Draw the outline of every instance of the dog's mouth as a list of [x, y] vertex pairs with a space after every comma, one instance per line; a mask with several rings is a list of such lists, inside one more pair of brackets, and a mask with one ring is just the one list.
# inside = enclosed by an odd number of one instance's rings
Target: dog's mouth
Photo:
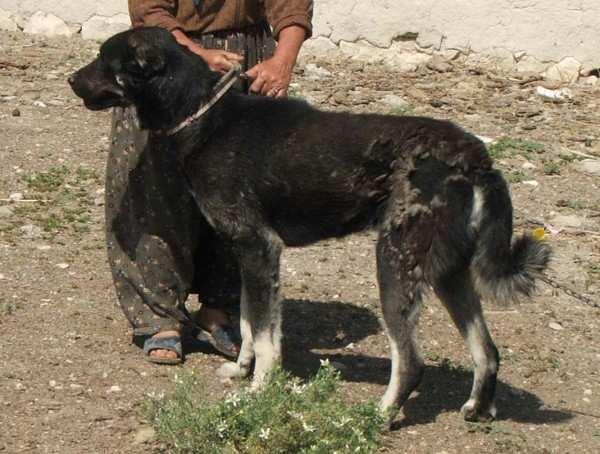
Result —
[[86, 108], [93, 111], [98, 111], [107, 109], [111, 107], [124, 107], [128, 105], [125, 99], [121, 97], [117, 98], [92, 99], [94, 100], [82, 98]]

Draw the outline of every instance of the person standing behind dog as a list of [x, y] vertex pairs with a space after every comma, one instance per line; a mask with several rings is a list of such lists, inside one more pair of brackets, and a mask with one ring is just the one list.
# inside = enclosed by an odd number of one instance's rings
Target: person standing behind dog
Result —
[[[151, 362], [175, 364], [183, 360], [181, 336], [202, 329], [203, 336], [219, 351], [233, 357], [239, 352], [224, 308], [239, 303], [240, 278], [236, 263], [227, 248], [216, 238], [187, 189], [184, 176], [180, 174], [168, 150], [148, 146], [148, 132], [140, 130], [133, 108], [116, 108], [113, 114], [111, 147], [107, 164], [106, 193], [106, 221], [108, 257], [120, 306], [133, 328], [134, 340], [143, 342], [145, 358]], [[311, 34], [313, 0], [128, 0], [132, 26], [158, 26], [171, 31], [178, 43], [204, 59], [212, 70], [224, 73], [236, 63], [241, 63], [248, 78], [242, 89], [273, 97], [285, 97], [301, 45]], [[198, 293], [202, 306], [195, 321], [183, 305], [190, 293]]]

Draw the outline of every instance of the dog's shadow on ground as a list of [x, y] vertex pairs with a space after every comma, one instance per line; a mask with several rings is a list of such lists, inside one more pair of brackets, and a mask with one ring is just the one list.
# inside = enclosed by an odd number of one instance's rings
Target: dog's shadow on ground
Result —
[[[296, 375], [305, 378], [312, 376], [319, 368], [321, 360], [328, 359], [340, 369], [343, 380], [351, 382], [364, 382], [384, 385], [388, 383], [391, 365], [387, 352], [379, 358], [349, 353], [318, 354], [310, 350], [329, 349], [339, 349], [379, 332], [382, 328], [375, 314], [369, 309], [338, 301], [326, 302], [316, 302], [305, 300], [286, 300], [283, 307], [283, 348], [284, 368]], [[458, 412], [470, 393], [472, 382], [472, 370], [458, 367], [448, 361], [442, 361], [438, 366], [427, 366], [417, 394], [404, 405], [403, 411], [406, 416], [400, 426], [424, 424], [434, 421], [439, 414], [446, 412]], [[575, 417], [571, 412], [546, 408], [541, 399], [534, 394], [498, 380], [497, 389], [498, 419], [534, 424], [549, 424], [562, 422]]]

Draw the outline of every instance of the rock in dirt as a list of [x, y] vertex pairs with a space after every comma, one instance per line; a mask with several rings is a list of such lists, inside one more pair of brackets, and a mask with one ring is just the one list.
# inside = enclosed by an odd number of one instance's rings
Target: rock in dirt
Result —
[[10, 217], [13, 213], [13, 209], [7, 206], [0, 206], [0, 218]]
[[392, 109], [406, 109], [410, 107], [410, 103], [400, 96], [393, 94], [387, 94], [381, 99], [381, 103], [382, 103], [388, 106]]
[[430, 60], [426, 63], [426, 67], [431, 70], [437, 72], [441, 73], [445, 73], [453, 71], [454, 67], [452, 64], [445, 60], [441, 57], [436, 55]]
[[552, 329], [558, 331], [564, 330], [564, 327], [558, 323], [556, 322], [550, 322], [548, 326]]
[[17, 202], [23, 200], [23, 193], [18, 192], [14, 192], [9, 195], [9, 200], [12, 202]]
[[536, 166], [532, 163], [528, 161], [524, 162], [521, 167], [526, 170], [532, 170], [536, 169]]
[[588, 175], [595, 176], [600, 176], [600, 160], [586, 159], [579, 162], [575, 165], [576, 170], [577, 170]]
[[16, 108], [12, 110], [11, 115], [14, 117], [20, 117], [21, 115], [20, 109]]
[[134, 438], [134, 444], [138, 445], [143, 444], [149, 443], [154, 439], [156, 434], [154, 429], [151, 427], [142, 427], [135, 433]]
[[29, 34], [40, 34], [47, 37], [66, 36], [70, 36], [73, 34], [73, 30], [61, 19], [53, 14], [39, 11], [33, 14], [25, 26], [24, 33]]
[[579, 228], [583, 225], [583, 221], [580, 217], [573, 215], [561, 215], [559, 214], [550, 219], [550, 224], [557, 228]]
[[69, 268], [69, 264], [65, 263], [59, 263], [55, 265], [57, 266], [56, 267], [60, 269], [64, 269], [62, 270]]
[[324, 68], [320, 67], [312, 63], [308, 63], [304, 68], [304, 73], [307, 79], [317, 81], [330, 79], [333, 75], [330, 71]]
[[20, 230], [24, 238], [31, 239], [39, 238], [42, 234], [43, 232], [41, 228], [35, 225], [31, 224], [26, 224], [21, 227]]
[[548, 68], [543, 74], [544, 78], [549, 81], [567, 84], [573, 83], [577, 81], [582, 67], [581, 63], [577, 60], [571, 57], [566, 57], [558, 63]]

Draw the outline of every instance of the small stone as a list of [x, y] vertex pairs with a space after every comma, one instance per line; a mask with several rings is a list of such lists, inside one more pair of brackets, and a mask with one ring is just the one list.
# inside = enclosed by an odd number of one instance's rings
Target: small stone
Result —
[[521, 167], [526, 170], [532, 170], [536, 169], [536, 167], [533, 163], [526, 161]]
[[32, 239], [39, 238], [42, 234], [43, 232], [41, 228], [32, 224], [27, 224], [20, 227], [20, 230], [22, 234], [25, 238]]
[[25, 386], [22, 383], [18, 382], [15, 385], [15, 389], [19, 391], [21, 391], [25, 390]]
[[575, 166], [576, 169], [581, 172], [587, 174], [591, 176], [600, 176], [600, 160], [589, 159], [585, 159], [577, 163]]
[[20, 117], [21, 115], [21, 113], [19, 109], [18, 108], [14, 108], [11, 113], [12, 116], [15, 117]]
[[535, 180], [528, 180], [521, 182], [525, 185], [534, 187], [534, 188], [539, 186], [539, 183]]
[[7, 206], [0, 206], [0, 218], [9, 217], [13, 214], [13, 209]]
[[40, 245], [36, 247], [36, 248], [41, 251], [47, 251], [53, 248], [49, 245]]
[[69, 268], [70, 265], [66, 263], [59, 263], [55, 265], [57, 266], [56, 267], [60, 269], [64, 269], [62, 270]]
[[591, 395], [592, 395], [592, 391], [591, 389], [588, 389], [584, 390], [584, 395], [588, 396]]
[[0, 280], [2, 280], [6, 279], [6, 276], [4, 274], [0, 273]]
[[381, 99], [381, 103], [386, 105], [393, 109], [406, 109], [410, 107], [410, 104], [403, 97], [393, 94], [387, 94]]
[[426, 67], [431, 70], [436, 72], [443, 73], [449, 72], [453, 71], [454, 67], [452, 64], [446, 61], [440, 56], [436, 55], [430, 60], [426, 63]]
[[547, 325], [552, 329], [558, 331], [564, 330], [564, 327], [558, 323], [556, 322], [551, 322]]
[[591, 403], [591, 400], [589, 398], [585, 397], [582, 399], [585, 403]]
[[324, 68], [318, 66], [315, 64], [311, 63], [304, 66], [304, 73], [308, 80], [315, 80], [317, 81], [330, 79], [332, 77], [332, 73], [328, 70]]
[[122, 389], [117, 385], [112, 385], [107, 391], [107, 393], [118, 393], [122, 391]]
[[9, 196], [9, 200], [12, 202], [17, 202], [22, 200], [23, 198], [23, 193], [17, 192], [13, 193], [12, 192]]
[[43, 108], [47, 108], [47, 106], [44, 102], [37, 100], [38, 101], [34, 101], [33, 104], [34, 107]]
[[54, 380], [50, 380], [49, 382], [49, 386], [53, 388], [57, 386], [57, 382]]
[[145, 444], [151, 441], [155, 438], [155, 430], [151, 427], [142, 427], [135, 433], [134, 438], [134, 444], [138, 445], [141, 444]]

